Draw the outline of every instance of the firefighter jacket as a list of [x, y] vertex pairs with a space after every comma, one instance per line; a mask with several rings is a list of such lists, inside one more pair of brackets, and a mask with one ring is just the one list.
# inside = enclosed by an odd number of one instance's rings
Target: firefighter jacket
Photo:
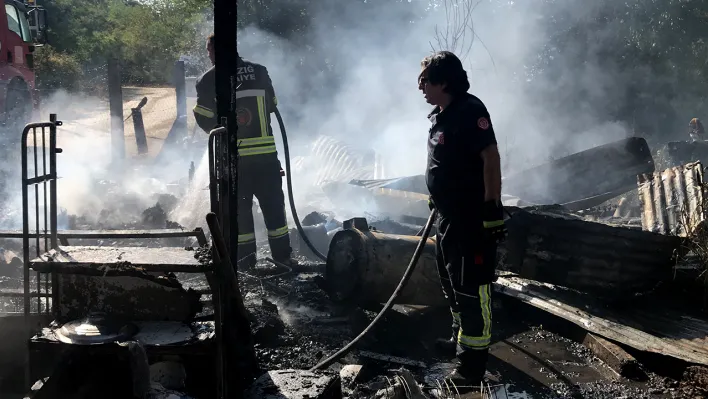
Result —
[[196, 80], [197, 103], [193, 110], [196, 121], [199, 127], [203, 130], [208, 133], [218, 125], [216, 109], [216, 89], [215, 70], [213, 66]]
[[[264, 66], [239, 58], [237, 67], [236, 84], [236, 117], [238, 128], [237, 134], [238, 144], [238, 154], [242, 160], [251, 159], [270, 159], [277, 160], [276, 146], [271, 126], [270, 114], [275, 111], [277, 101], [272, 83], [267, 70]], [[215, 90], [216, 85], [214, 67], [198, 78], [196, 85], [197, 95], [197, 104], [194, 108], [195, 117], [200, 127], [207, 132], [217, 124]]]

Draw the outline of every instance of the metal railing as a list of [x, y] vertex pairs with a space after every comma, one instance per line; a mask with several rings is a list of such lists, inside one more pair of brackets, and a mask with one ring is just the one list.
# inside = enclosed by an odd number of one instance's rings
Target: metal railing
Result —
[[[52, 303], [50, 294], [57, 291], [52, 289], [54, 279], [47, 273], [36, 273], [36, 290], [33, 294], [30, 287], [31, 281], [30, 263], [31, 259], [31, 241], [34, 236], [34, 257], [38, 257], [42, 254], [58, 247], [57, 226], [57, 217], [56, 154], [61, 153], [61, 149], [57, 148], [56, 137], [56, 128], [63, 123], [57, 120], [56, 114], [51, 114], [49, 122], [32, 123], [25, 126], [21, 137], [22, 175], [23, 238], [23, 251], [24, 273], [23, 277], [24, 301], [24, 315], [29, 315], [31, 311], [31, 301], [34, 296], [37, 300], [37, 313], [49, 313]], [[34, 193], [34, 207], [30, 203], [30, 187]], [[34, 224], [30, 224], [30, 212], [33, 212]], [[33, 142], [31, 148], [27, 141]], [[41, 309], [44, 301], [44, 312]]]

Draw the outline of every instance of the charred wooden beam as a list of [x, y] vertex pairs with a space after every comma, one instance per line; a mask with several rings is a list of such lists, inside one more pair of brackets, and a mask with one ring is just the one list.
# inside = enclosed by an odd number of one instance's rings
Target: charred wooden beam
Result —
[[511, 208], [512, 217], [507, 223], [509, 235], [505, 244], [506, 254], [501, 256], [504, 260], [500, 267], [519, 274], [526, 278], [571, 288], [610, 299], [615, 299], [651, 290], [659, 283], [670, 278], [676, 252], [684, 242], [681, 238], [587, 221], [577, 216], [570, 214], [559, 207], [537, 207], [523, 209]]
[[579, 341], [589, 349], [610, 368], [619, 375], [630, 379], [643, 381], [647, 379], [646, 373], [642, 370], [641, 366], [634, 357], [619, 346], [599, 336], [589, 333], [585, 333], [583, 339]]
[[595, 298], [534, 281], [512, 277], [500, 277], [495, 284], [495, 291], [537, 308], [568, 321], [591, 333], [638, 350], [672, 357], [686, 362], [708, 366], [708, 346], [707, 341], [708, 321], [691, 315], [685, 314], [674, 308], [668, 309], [654, 303], [636, 302], [632, 307], [612, 309], [597, 303]]
[[46, 273], [53, 272], [61, 274], [75, 274], [93, 276], [135, 276], [145, 272], [170, 272], [201, 273], [209, 271], [209, 267], [201, 263], [196, 257], [196, 251], [183, 248], [162, 247], [158, 248], [134, 247], [63, 246], [49, 252], [30, 262], [30, 267], [36, 271]]

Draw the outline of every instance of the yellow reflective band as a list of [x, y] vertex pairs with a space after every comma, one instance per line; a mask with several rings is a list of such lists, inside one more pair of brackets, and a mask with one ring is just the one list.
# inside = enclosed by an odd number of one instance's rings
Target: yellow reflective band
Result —
[[491, 341], [491, 336], [475, 337], [464, 335], [462, 329], [458, 333], [458, 344], [465, 347], [482, 349], [488, 347]]
[[289, 229], [287, 225], [286, 226], [273, 230], [268, 230], [268, 237], [271, 238], [278, 238], [286, 235], [289, 233]]
[[260, 119], [261, 134], [263, 137], [268, 136], [268, 132], [266, 120], [266, 113], [265, 98], [260, 95], [257, 99], [259, 119]]
[[273, 100], [274, 105], [278, 106], [276, 105], [278, 105], [278, 101], [276, 95], [275, 97], [274, 95]]
[[245, 148], [260, 145], [271, 144], [275, 144], [275, 140], [273, 136], [268, 136], [264, 137], [260, 137], [250, 138], [238, 139], [238, 148]]
[[243, 149], [239, 149], [238, 152], [240, 156], [246, 156], [259, 155], [273, 153], [277, 152], [275, 144], [271, 146], [267, 146], [248, 148]]
[[255, 233], [250, 233], [246, 234], [242, 234], [238, 235], [238, 243], [241, 244], [246, 244], [255, 241]]
[[502, 226], [504, 223], [504, 221], [503, 220], [500, 220], [496, 221], [484, 221], [483, 223], [483, 227], [486, 228], [490, 228]]
[[208, 118], [213, 118], [215, 115], [213, 111], [208, 108], [205, 107], [200, 105], [196, 105], [193, 110], [194, 110], [194, 112], [200, 115], [204, 116]]
[[485, 349], [491, 344], [491, 326], [492, 322], [491, 303], [491, 293], [489, 284], [479, 286], [478, 292], [480, 301], [480, 308], [483, 321], [482, 336], [469, 336], [464, 334], [461, 326], [458, 334], [458, 343], [462, 346], [473, 349]]

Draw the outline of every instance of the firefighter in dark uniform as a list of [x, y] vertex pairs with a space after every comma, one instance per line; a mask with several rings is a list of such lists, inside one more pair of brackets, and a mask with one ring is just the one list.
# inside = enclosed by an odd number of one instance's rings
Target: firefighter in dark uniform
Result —
[[[238, 173], [238, 226], [239, 230], [237, 251], [239, 269], [249, 269], [256, 265], [256, 243], [252, 208], [254, 194], [258, 199], [264, 218], [273, 260], [292, 265], [289, 232], [285, 210], [285, 202], [282, 186], [281, 166], [277, 156], [276, 146], [270, 123], [270, 113], [274, 112], [277, 101], [267, 69], [263, 66], [243, 59], [238, 55], [236, 100], [238, 131], [237, 135], [239, 164]], [[216, 126], [215, 73], [213, 67], [196, 80], [197, 104], [193, 110], [197, 123], [207, 133]], [[214, 34], [207, 40], [207, 49], [213, 65], [214, 62]]]
[[436, 245], [438, 269], [443, 291], [449, 301], [452, 314], [453, 337], [443, 342], [456, 349], [457, 367], [447, 378], [447, 382], [460, 386], [480, 386], [485, 373], [492, 326], [491, 285], [495, 278], [497, 244], [506, 237], [501, 200], [501, 168], [497, 142], [488, 111], [480, 99], [467, 93], [470, 87], [466, 73], [459, 59], [451, 52], [441, 51], [422, 60], [418, 84], [427, 102], [435, 107], [428, 117], [433, 124], [429, 131], [426, 181], [430, 196], [430, 205], [439, 211]]

